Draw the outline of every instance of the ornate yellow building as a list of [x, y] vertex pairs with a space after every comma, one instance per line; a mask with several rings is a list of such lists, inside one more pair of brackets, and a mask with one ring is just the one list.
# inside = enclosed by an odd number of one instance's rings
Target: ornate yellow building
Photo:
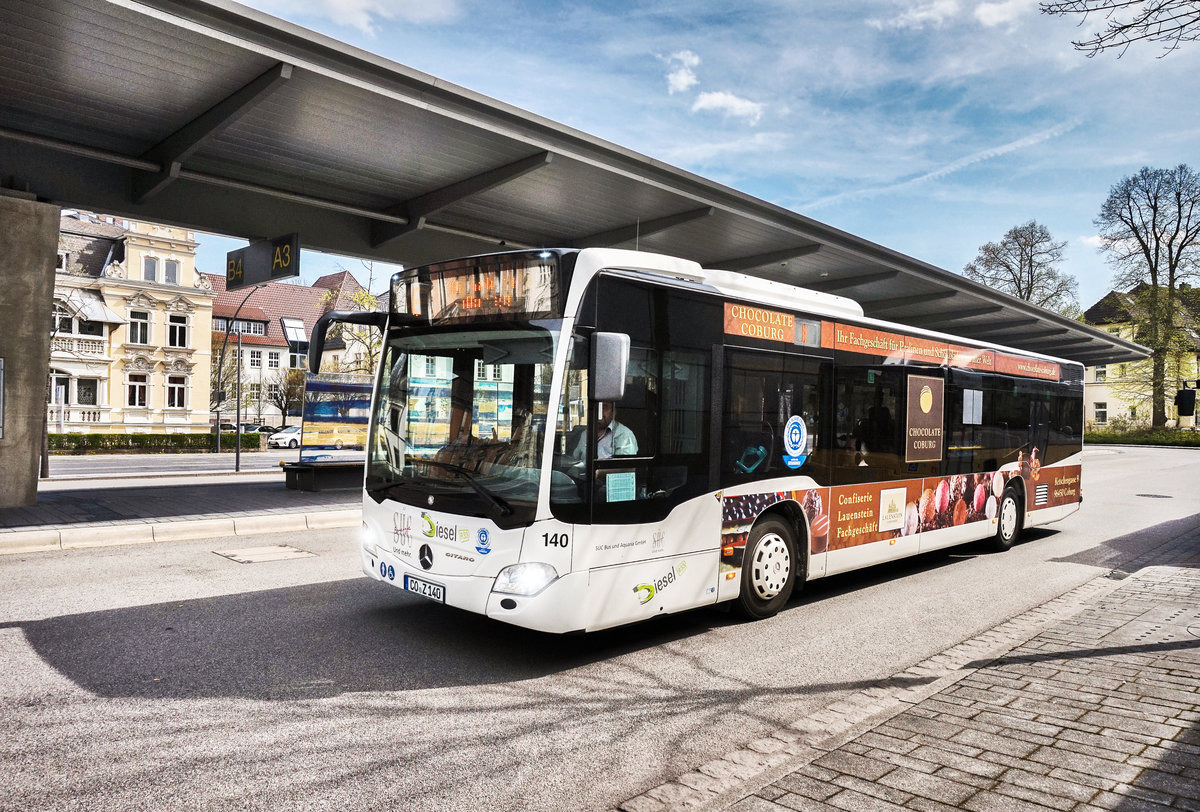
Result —
[[195, 270], [195, 233], [183, 229], [65, 211], [61, 219], [48, 392], [48, 415], [50, 432], [148, 433], [209, 431], [209, 395], [213, 293], [209, 279]]

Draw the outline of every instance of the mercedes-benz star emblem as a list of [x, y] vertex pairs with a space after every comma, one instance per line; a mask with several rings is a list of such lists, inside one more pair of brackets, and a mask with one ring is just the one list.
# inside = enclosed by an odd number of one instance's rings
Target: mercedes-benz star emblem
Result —
[[423, 569], [428, 570], [432, 567], [433, 561], [433, 553], [431, 547], [427, 544], [423, 544], [419, 550], [419, 562]]

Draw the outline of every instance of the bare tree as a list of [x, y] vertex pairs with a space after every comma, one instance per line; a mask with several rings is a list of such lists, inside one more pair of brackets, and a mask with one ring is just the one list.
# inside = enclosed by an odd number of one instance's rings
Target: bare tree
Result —
[[1067, 243], [1054, 241], [1046, 227], [1032, 220], [1024, 224], [1011, 228], [999, 242], [990, 242], [980, 247], [976, 259], [963, 267], [963, 275], [971, 279], [1039, 306], [1074, 317], [1079, 314], [1076, 279], [1071, 275], [1057, 270]]
[[1073, 46], [1091, 57], [1105, 50], [1119, 49], [1118, 57], [1124, 54], [1133, 42], [1164, 42], [1164, 51], [1160, 58], [1180, 47], [1182, 43], [1196, 40], [1200, 35], [1200, 0], [1056, 0], [1040, 3], [1041, 12], [1055, 16], [1078, 15], [1082, 27], [1093, 14], [1103, 19], [1104, 29], [1085, 39], [1072, 42]]
[[1142, 168], [1138, 174], [1126, 177], [1113, 186], [1094, 223], [1100, 228], [1101, 246], [1114, 270], [1114, 285], [1135, 288], [1146, 319], [1138, 325], [1137, 339], [1152, 350], [1151, 422], [1155, 426], [1166, 425], [1166, 375], [1169, 356], [1179, 342], [1180, 306], [1179, 285], [1200, 270], [1200, 177], [1188, 165], [1182, 164], [1172, 169]]
[[297, 369], [280, 369], [275, 371], [266, 383], [267, 389], [266, 401], [280, 410], [282, 417], [282, 427], [287, 427], [287, 417], [290, 411], [302, 409], [303, 405], [305, 379], [303, 370]]
[[[382, 335], [376, 328], [338, 323], [332, 326], [327, 337], [327, 342], [340, 340], [346, 348], [346, 360], [339, 364], [333, 365], [327, 371], [367, 374], [374, 374], [382, 348]], [[321, 303], [324, 312], [336, 309], [370, 312], [378, 309], [378, 300], [367, 290], [362, 289], [340, 296], [334, 291], [328, 291], [322, 296]]]
[[210, 346], [216, 350], [213, 354], [210, 372], [210, 411], [216, 411], [221, 408], [223, 403], [228, 402], [232, 404], [240, 359], [236, 350], [222, 354], [216, 348], [223, 346], [227, 335], [221, 331], [213, 330]]

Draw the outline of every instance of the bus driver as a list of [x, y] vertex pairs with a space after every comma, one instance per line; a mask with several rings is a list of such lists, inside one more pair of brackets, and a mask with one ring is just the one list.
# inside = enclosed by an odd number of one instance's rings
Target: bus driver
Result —
[[[597, 423], [598, 434], [597, 447], [597, 459], [607, 459], [616, 456], [636, 456], [638, 449], [637, 439], [631, 429], [617, 421], [614, 416], [614, 408], [612, 402], [603, 402], [599, 411]], [[578, 444], [571, 454], [574, 459], [581, 462], [585, 459], [589, 434], [586, 429], [581, 434]]]

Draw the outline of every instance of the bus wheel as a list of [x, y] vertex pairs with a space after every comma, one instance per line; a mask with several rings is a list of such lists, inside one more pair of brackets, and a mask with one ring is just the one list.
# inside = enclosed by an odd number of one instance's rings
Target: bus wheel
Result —
[[1002, 552], [1011, 548], [1018, 538], [1022, 529], [1022, 511], [1020, 499], [1015, 488], [1009, 487], [1004, 490], [1000, 502], [997, 515], [998, 521], [997, 531], [992, 541], [991, 546], [994, 551]]
[[797, 554], [792, 530], [780, 519], [768, 518], [756, 524], [747, 541], [743, 563], [740, 595], [736, 606], [742, 616], [752, 619], [763, 619], [773, 616], [783, 608], [793, 591], [797, 569]]

